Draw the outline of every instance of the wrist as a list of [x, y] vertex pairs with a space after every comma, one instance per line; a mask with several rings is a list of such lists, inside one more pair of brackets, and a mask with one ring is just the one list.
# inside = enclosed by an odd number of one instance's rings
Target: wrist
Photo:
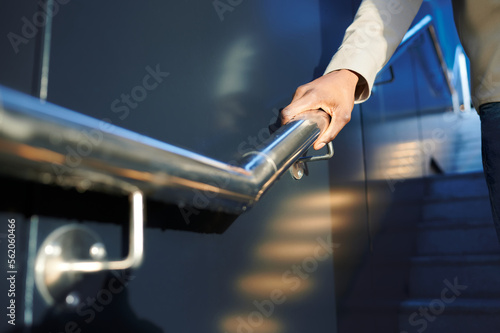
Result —
[[342, 69], [335, 71], [336, 72], [355, 86], [359, 82], [359, 78], [360, 78], [359, 74], [351, 70], [347, 69]]

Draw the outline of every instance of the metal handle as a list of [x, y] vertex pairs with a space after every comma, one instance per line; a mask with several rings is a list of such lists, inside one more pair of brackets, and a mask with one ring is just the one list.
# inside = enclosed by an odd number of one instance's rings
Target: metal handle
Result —
[[143, 194], [139, 191], [138, 190], [130, 195], [131, 209], [129, 239], [129, 253], [123, 260], [115, 261], [91, 261], [63, 262], [59, 263], [58, 267], [60, 271], [77, 272], [95, 272], [103, 270], [123, 270], [140, 267], [143, 257]]
[[123, 260], [113, 261], [105, 261], [106, 251], [103, 243], [93, 231], [79, 224], [66, 225], [55, 230], [45, 239], [38, 252], [35, 263], [35, 282], [42, 296], [48, 304], [65, 302], [74, 303], [78, 293], [78, 283], [85, 273], [115, 270], [125, 270], [139, 267], [143, 259], [143, 223], [144, 219], [143, 194], [139, 191], [134, 191], [130, 196], [131, 209], [129, 237], [129, 253]]
[[334, 155], [334, 150], [332, 142], [330, 142], [326, 145], [327, 147], [327, 153], [323, 155], [313, 156], [309, 156], [301, 157], [299, 160], [299, 161], [304, 162], [311, 162], [318, 161], [327, 160], [333, 157]]
[[307, 167], [306, 162], [313, 162], [318, 161], [327, 160], [333, 157], [334, 151], [332, 142], [330, 142], [326, 145], [328, 150], [326, 154], [322, 155], [314, 156], [308, 156], [302, 157], [295, 162], [290, 168], [290, 173], [293, 179], [300, 180], [307, 172]]

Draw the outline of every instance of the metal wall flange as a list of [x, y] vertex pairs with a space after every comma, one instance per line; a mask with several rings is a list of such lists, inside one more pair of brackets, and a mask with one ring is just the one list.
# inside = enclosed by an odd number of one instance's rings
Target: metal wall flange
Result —
[[[94, 274], [85, 278], [84, 273], [76, 271], [68, 271], [60, 269], [60, 265], [67, 262], [71, 262], [87, 260], [89, 261], [97, 259], [96, 254], [102, 261], [106, 256], [106, 251], [102, 242], [99, 236], [89, 228], [79, 224], [69, 224], [61, 227], [53, 231], [45, 240], [42, 244], [36, 257], [35, 270], [35, 281], [39, 291], [44, 300], [50, 305], [57, 304], [66, 304], [69, 306], [79, 302], [88, 289], [95, 285], [96, 292], [104, 279], [104, 274]], [[86, 290], [82, 290], [83, 286], [82, 281], [85, 280], [85, 284]]]
[[292, 164], [292, 165], [290, 168], [290, 172], [293, 178], [297, 180], [299, 180], [307, 173], [306, 168], [307, 170], [307, 167], [305, 163], [299, 160]]
[[130, 195], [131, 207], [129, 243], [129, 252], [126, 258], [116, 261], [106, 261], [106, 250], [99, 236], [87, 227], [77, 224], [66, 225], [55, 230], [45, 239], [38, 252], [35, 263], [35, 283], [45, 301], [50, 305], [57, 304], [72, 306], [78, 306], [80, 295], [88, 293], [88, 289], [101, 284], [105, 275], [108, 270], [123, 270], [140, 267], [143, 257], [143, 222], [144, 218], [143, 205], [143, 194], [139, 191], [135, 191]]

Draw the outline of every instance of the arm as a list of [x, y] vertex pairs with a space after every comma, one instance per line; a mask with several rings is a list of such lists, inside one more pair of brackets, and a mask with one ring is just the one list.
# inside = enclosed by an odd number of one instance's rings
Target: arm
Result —
[[298, 88], [290, 104], [282, 111], [282, 122], [287, 123], [295, 116], [304, 111], [314, 109], [321, 109], [331, 116], [330, 126], [320, 135], [313, 148], [319, 149], [328, 142], [333, 140], [343, 127], [349, 122], [354, 104], [365, 101], [370, 95], [376, 75], [390, 58], [398, 46], [416, 14], [423, 0], [363, 0], [352, 23], [347, 29], [342, 44], [328, 66], [323, 76]]

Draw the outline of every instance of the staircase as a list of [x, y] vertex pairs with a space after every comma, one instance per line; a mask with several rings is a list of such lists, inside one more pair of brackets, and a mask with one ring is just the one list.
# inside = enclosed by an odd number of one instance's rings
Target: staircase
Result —
[[466, 174], [433, 177], [426, 179], [422, 219], [418, 224], [415, 256], [411, 260], [409, 287], [409, 299], [400, 304], [399, 325], [400, 333], [460, 333], [464, 332], [493, 333], [500, 333], [500, 245], [492, 222], [487, 188], [482, 173], [470, 173]]

